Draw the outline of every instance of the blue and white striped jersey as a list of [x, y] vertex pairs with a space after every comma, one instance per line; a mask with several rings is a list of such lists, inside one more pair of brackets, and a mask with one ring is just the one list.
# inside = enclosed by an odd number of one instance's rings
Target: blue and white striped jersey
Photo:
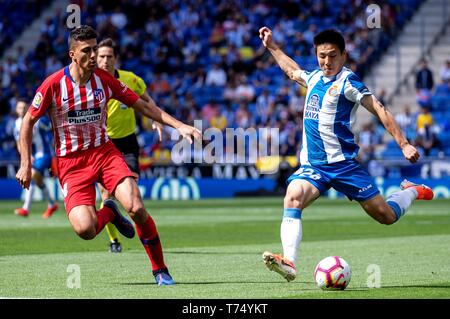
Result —
[[[36, 158], [46, 155], [52, 156], [53, 152], [52, 133], [52, 128], [51, 123], [47, 116], [43, 116], [36, 122], [33, 128], [32, 143], [32, 156]], [[22, 118], [18, 117], [15, 122], [14, 136], [18, 144], [20, 134], [20, 130], [22, 123]]]
[[355, 158], [360, 147], [355, 143], [354, 134], [352, 130], [355, 120], [356, 111], [363, 96], [372, 94], [361, 81], [358, 76], [345, 66], [336, 76], [326, 77], [320, 69], [311, 72], [301, 71], [300, 77], [305, 81], [307, 88], [304, 111], [302, 144], [300, 156], [300, 164], [318, 165], [329, 164]]

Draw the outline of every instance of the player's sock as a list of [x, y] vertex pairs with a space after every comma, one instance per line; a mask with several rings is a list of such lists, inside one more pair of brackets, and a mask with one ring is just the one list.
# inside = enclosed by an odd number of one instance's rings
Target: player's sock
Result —
[[48, 189], [44, 183], [43, 186], [39, 186], [43, 194], [44, 198], [48, 203], [48, 206], [53, 206], [55, 202], [53, 198], [50, 195]]
[[31, 182], [29, 186], [29, 189], [25, 191], [25, 195], [23, 207], [22, 208], [28, 211], [30, 210], [33, 195], [36, 185], [34, 182]]
[[162, 248], [159, 237], [154, 220], [153, 220], [149, 214], [145, 222], [141, 224], [136, 224], [136, 229], [139, 237], [146, 251], [151, 263], [152, 271], [155, 271], [161, 269], [166, 268], [164, 261]]
[[[115, 241], [119, 242], [119, 234], [117, 228], [111, 223], [107, 223], [105, 227], [106, 229], [111, 243], [114, 243]], [[103, 202], [101, 202], [100, 205], [100, 209], [103, 208]]]
[[284, 211], [283, 218], [280, 231], [282, 244], [283, 248], [283, 257], [287, 259], [295, 264], [297, 259], [297, 255], [298, 247], [302, 238], [302, 229], [301, 214], [301, 210], [297, 208], [285, 208]]
[[96, 234], [98, 234], [105, 226], [107, 224], [113, 220], [114, 220], [115, 216], [113, 211], [108, 207], [104, 207], [96, 211], [97, 217]]
[[418, 195], [417, 191], [413, 188], [407, 188], [409, 189], [402, 190], [394, 193], [389, 196], [386, 201], [391, 207], [396, 215], [396, 222], [404, 215]]
[[107, 231], [111, 243], [112, 243], [116, 241], [119, 242], [119, 236], [117, 228], [111, 223], [107, 223], [105, 227]]

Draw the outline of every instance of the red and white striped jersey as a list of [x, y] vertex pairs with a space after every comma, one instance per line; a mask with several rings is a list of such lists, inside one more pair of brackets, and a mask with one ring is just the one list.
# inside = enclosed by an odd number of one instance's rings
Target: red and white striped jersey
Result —
[[70, 75], [68, 66], [47, 77], [38, 90], [28, 111], [35, 117], [40, 117], [48, 110], [52, 123], [57, 156], [65, 156], [72, 153], [97, 147], [106, 143], [109, 139], [106, 133], [107, 105], [109, 99], [113, 98], [129, 106], [133, 105], [140, 97], [107, 72], [99, 68], [95, 70], [86, 84], [82, 86], [75, 83]]

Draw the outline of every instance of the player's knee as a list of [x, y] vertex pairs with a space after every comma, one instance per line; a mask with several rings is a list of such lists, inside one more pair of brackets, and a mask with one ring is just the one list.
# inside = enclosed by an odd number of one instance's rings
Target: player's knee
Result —
[[137, 218], [141, 217], [139, 216], [145, 213], [145, 210], [142, 202], [139, 198], [135, 198], [131, 200], [127, 208], [126, 209], [132, 219]]
[[83, 239], [86, 240], [90, 240], [95, 238], [96, 236], [96, 232], [94, 227], [79, 227], [79, 228], [75, 230], [78, 236]]
[[300, 195], [298, 191], [292, 191], [288, 190], [284, 198], [284, 207], [291, 208], [301, 208], [301, 202], [300, 200], [302, 196]]

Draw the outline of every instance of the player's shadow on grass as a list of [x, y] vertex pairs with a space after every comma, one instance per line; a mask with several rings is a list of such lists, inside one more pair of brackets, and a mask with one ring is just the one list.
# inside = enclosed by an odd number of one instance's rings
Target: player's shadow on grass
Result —
[[[263, 284], [263, 282], [259, 281], [244, 281], [246, 282], [238, 281], [231, 282], [229, 281], [219, 281], [201, 282], [195, 281], [197, 282], [189, 282], [177, 281], [175, 285], [175, 286], [180, 285], [204, 285], [225, 284]], [[135, 282], [133, 283], [118, 283], [118, 285], [127, 286], [134, 286], [153, 285], [157, 285], [151, 282]], [[269, 284], [274, 285], [272, 284], [286, 285], [286, 282], [274, 281], [265, 281], [264, 284]], [[294, 284], [311, 284], [308, 282], [297, 282]], [[301, 288], [304, 290], [308, 290], [310, 289]], [[290, 285], [295, 283], [289, 283]]]
[[450, 289], [450, 283], [447, 285], [411, 285], [393, 286], [381, 286], [381, 288], [418, 288], [435, 288]]
[[211, 252], [205, 251], [168, 251], [164, 253], [167, 254], [185, 254], [190, 255], [188, 254], [195, 255], [193, 254], [204, 255], [211, 255], [209, 254], [218, 255], [255, 255], [255, 253], [254, 251], [250, 252], [218, 252], [220, 251], [215, 252], [209, 251]]

